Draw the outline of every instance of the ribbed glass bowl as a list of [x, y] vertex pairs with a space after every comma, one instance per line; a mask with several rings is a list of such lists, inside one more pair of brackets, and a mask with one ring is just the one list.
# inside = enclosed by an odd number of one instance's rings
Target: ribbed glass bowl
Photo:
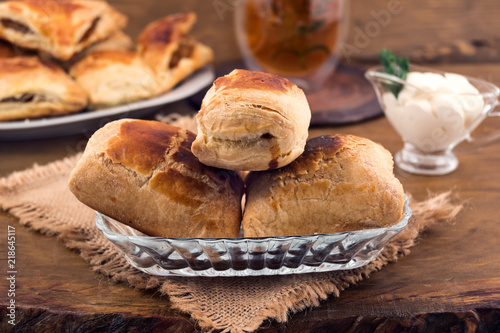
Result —
[[386, 228], [368, 229], [338, 233], [258, 238], [167, 238], [148, 236], [128, 226], [97, 212], [96, 224], [98, 228], [123, 254], [129, 263], [134, 267], [149, 274], [163, 276], [240, 276], [279, 275], [352, 269], [363, 266], [375, 258], [382, 250], [388, 241], [404, 229], [407, 225], [412, 213], [406, 196], [403, 217], [397, 224]]

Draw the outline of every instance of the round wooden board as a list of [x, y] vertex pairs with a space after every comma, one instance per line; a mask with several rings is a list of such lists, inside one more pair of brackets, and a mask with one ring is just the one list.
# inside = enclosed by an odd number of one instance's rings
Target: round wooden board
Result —
[[324, 85], [322, 89], [316, 92], [307, 95], [312, 114], [311, 125], [323, 125], [352, 123], [375, 117], [381, 115], [383, 112], [378, 102], [375, 91], [369, 82], [364, 76], [364, 70], [356, 67], [341, 64]]

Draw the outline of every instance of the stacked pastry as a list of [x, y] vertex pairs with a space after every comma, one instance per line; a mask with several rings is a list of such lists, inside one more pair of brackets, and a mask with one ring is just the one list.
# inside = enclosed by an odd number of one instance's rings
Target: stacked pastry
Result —
[[[69, 186], [76, 197], [88, 206], [152, 236], [175, 237], [236, 237], [241, 225], [244, 237], [255, 237], [328, 233], [389, 226], [402, 219], [404, 200], [403, 188], [393, 174], [393, 163], [391, 154], [381, 146], [365, 138], [345, 135], [324, 136], [306, 141], [311, 114], [304, 93], [289, 80], [271, 74], [236, 70], [226, 76], [217, 79], [204, 98], [198, 117], [198, 132], [196, 136], [191, 132], [158, 122], [135, 120], [121, 120], [106, 125], [92, 136], [82, 158], [70, 176]], [[244, 181], [236, 171], [250, 171]], [[241, 205], [243, 195], [247, 195], [244, 210]]]
[[69, 186], [78, 199], [90, 207], [149, 235], [171, 237], [236, 237], [239, 232], [242, 214], [241, 207], [241, 198], [243, 194], [243, 183], [237, 172], [210, 167], [200, 163], [190, 150], [195, 135], [189, 131], [155, 121], [123, 119], [109, 123], [95, 133], [90, 139], [81, 160], [71, 174]]
[[194, 13], [170, 15], [149, 24], [138, 37], [136, 50], [108, 49], [94, 50], [70, 68], [70, 73], [89, 95], [90, 99], [90, 108], [97, 108], [129, 102], [154, 96], [169, 91], [178, 83], [198, 69], [212, 61], [213, 53], [210, 48], [188, 36], [188, 35], [197, 17]]
[[0, 89], [0, 107], [0, 121], [73, 113], [85, 109], [94, 109], [121, 104], [151, 97], [166, 92], [192, 73], [212, 60], [213, 56], [211, 49], [189, 37], [188, 33], [197, 18], [193, 13], [171, 15], [152, 23], [145, 28], [138, 40], [137, 45], [121, 30], [126, 26], [127, 18], [104, 1], [70, 0], [14, 0], [0, 3], [0, 38], [4, 40], [0, 44]]
[[381, 146], [365, 138], [341, 135], [318, 137], [306, 142], [311, 114], [304, 92], [287, 79], [270, 74], [236, 70], [227, 76], [217, 79], [203, 100], [201, 109], [197, 116], [198, 133], [191, 149], [202, 163], [222, 168], [251, 171], [245, 178], [246, 198], [242, 226], [245, 237], [296, 235], [337, 232], [369, 228], [385, 227], [396, 223], [402, 218], [404, 201], [403, 187], [393, 174], [393, 162], [391, 154]]

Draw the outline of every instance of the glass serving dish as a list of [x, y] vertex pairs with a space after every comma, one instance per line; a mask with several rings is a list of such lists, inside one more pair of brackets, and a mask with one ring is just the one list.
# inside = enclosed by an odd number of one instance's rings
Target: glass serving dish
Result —
[[380, 253], [389, 240], [405, 228], [412, 213], [406, 195], [403, 218], [396, 224], [385, 228], [368, 229], [337, 233], [257, 238], [165, 238], [148, 236], [128, 226], [97, 212], [96, 224], [98, 228], [122, 253], [132, 266], [146, 273], [161, 276], [243, 276], [280, 275], [353, 269], [367, 264]]
[[[410, 71], [408, 75], [432, 75], [432, 80], [426, 79], [417, 86], [400, 78], [385, 72], [383, 66], [377, 66], [367, 70], [365, 76], [373, 86], [378, 98], [379, 103], [391, 125], [401, 137], [404, 143], [404, 148], [394, 155], [395, 164], [406, 172], [423, 175], [438, 176], [452, 173], [458, 166], [459, 162], [454, 152], [454, 148], [463, 141], [467, 141], [466, 149], [461, 151], [474, 150], [498, 141], [500, 131], [495, 131], [489, 135], [471, 136], [471, 134], [487, 116], [500, 116], [500, 111], [494, 111], [495, 107], [499, 104], [500, 88], [488, 81], [478, 78], [448, 73], [432, 68], [410, 65]], [[401, 89], [395, 98], [394, 89], [399, 87]], [[452, 84], [444, 77], [452, 77], [454, 83]]]

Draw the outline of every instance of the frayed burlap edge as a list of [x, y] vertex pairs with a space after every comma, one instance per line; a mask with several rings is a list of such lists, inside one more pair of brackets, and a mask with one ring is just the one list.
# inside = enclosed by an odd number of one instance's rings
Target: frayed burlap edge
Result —
[[[256, 330], [266, 319], [274, 319], [280, 322], [285, 322], [290, 314], [311, 307], [317, 306], [330, 295], [339, 296], [340, 292], [356, 284], [389, 263], [396, 261], [400, 256], [408, 254], [411, 247], [415, 245], [420, 234], [432, 224], [452, 220], [463, 206], [453, 204], [452, 193], [448, 192], [437, 195], [431, 195], [428, 200], [421, 202], [409, 202], [414, 213], [407, 228], [392, 240], [375, 260], [363, 267], [354, 270], [311, 274], [269, 277], [235, 278], [160, 278], [148, 275], [130, 266], [126, 261], [95, 227], [93, 219], [83, 226], [62, 221], [54, 217], [54, 212], [32, 205], [29, 201], [17, 202], [15, 197], [23, 191], [33, 188], [48, 186], [55, 180], [67, 177], [81, 155], [77, 155], [42, 167], [37, 165], [23, 172], [16, 172], [0, 180], [0, 207], [18, 218], [21, 224], [47, 235], [56, 235], [69, 248], [79, 252], [83, 259], [91, 265], [93, 270], [106, 275], [114, 281], [127, 283], [132, 287], [140, 289], [158, 288], [164, 294], [170, 297], [172, 307], [189, 314], [196, 320], [201, 328], [207, 330], [221, 330], [225, 332], [248, 332]], [[249, 285], [258, 288], [268, 285], [272, 285], [273, 302], [262, 302], [258, 304], [252, 304], [251, 313], [236, 313], [211, 306], [205, 302], [210, 302], [212, 290], [226, 290], [230, 287], [232, 295], [239, 295], [242, 300]], [[90, 209], [83, 205], [81, 209]]]
[[[157, 278], [144, 273], [130, 266], [124, 257], [120, 255], [117, 249], [109, 243], [95, 227], [93, 220], [84, 226], [71, 224], [56, 218], [53, 213], [45, 207], [40, 207], [29, 200], [18, 201], [16, 196], [26, 190], [39, 187], [50, 186], [50, 183], [63, 177], [67, 178], [70, 172], [74, 167], [82, 154], [80, 153], [43, 166], [36, 164], [31, 168], [24, 171], [17, 171], [4, 178], [0, 178], [0, 208], [19, 219], [19, 223], [24, 226], [48, 236], [57, 236], [67, 248], [78, 252], [84, 260], [90, 264], [93, 270], [109, 277], [116, 282], [128, 282], [130, 286], [142, 289], [154, 288], [160, 286]], [[82, 206], [84, 210], [91, 208]]]
[[62, 221], [54, 219], [42, 208], [34, 205], [29, 201], [18, 202], [15, 195], [35, 186], [42, 186], [60, 178], [61, 174], [65, 174], [72, 169], [80, 158], [81, 154], [76, 155], [42, 166], [36, 164], [31, 168], [24, 171], [17, 171], [12, 173], [7, 177], [0, 179], [0, 207], [20, 219], [20, 224], [30, 227], [35, 230], [47, 235], [55, 235], [66, 229], [67, 225]]
[[[415, 245], [421, 233], [435, 223], [440, 223], [452, 220], [462, 209], [462, 205], [452, 203], [452, 191], [436, 195], [430, 195], [430, 198], [422, 202], [410, 202], [413, 211], [413, 215], [408, 226], [402, 232], [389, 242], [377, 258], [367, 265], [353, 270], [310, 274], [305, 274], [296, 278], [299, 282], [291, 284], [291, 287], [276, 294], [275, 302], [266, 303], [263, 307], [252, 309], [254, 322], [245, 322], [241, 319], [229, 324], [227, 318], [207, 313], [206, 308], [195, 307], [193, 300], [202, 298], [194, 292], [203, 293], [207, 290], [196, 290], [193, 285], [174, 279], [165, 282], [160, 289], [164, 294], [168, 294], [175, 308], [191, 314], [203, 329], [217, 329], [223, 332], [233, 332], [238, 333], [255, 331], [266, 319], [274, 319], [279, 322], [286, 322], [289, 315], [308, 308], [317, 306], [331, 295], [338, 297], [341, 291], [353, 286], [388, 264], [397, 261], [399, 257], [410, 253], [410, 248]], [[244, 281], [248, 290], [248, 283], [258, 284], [267, 283], [269, 279], [278, 277], [258, 277]], [[238, 289], [238, 284], [231, 286]]]

